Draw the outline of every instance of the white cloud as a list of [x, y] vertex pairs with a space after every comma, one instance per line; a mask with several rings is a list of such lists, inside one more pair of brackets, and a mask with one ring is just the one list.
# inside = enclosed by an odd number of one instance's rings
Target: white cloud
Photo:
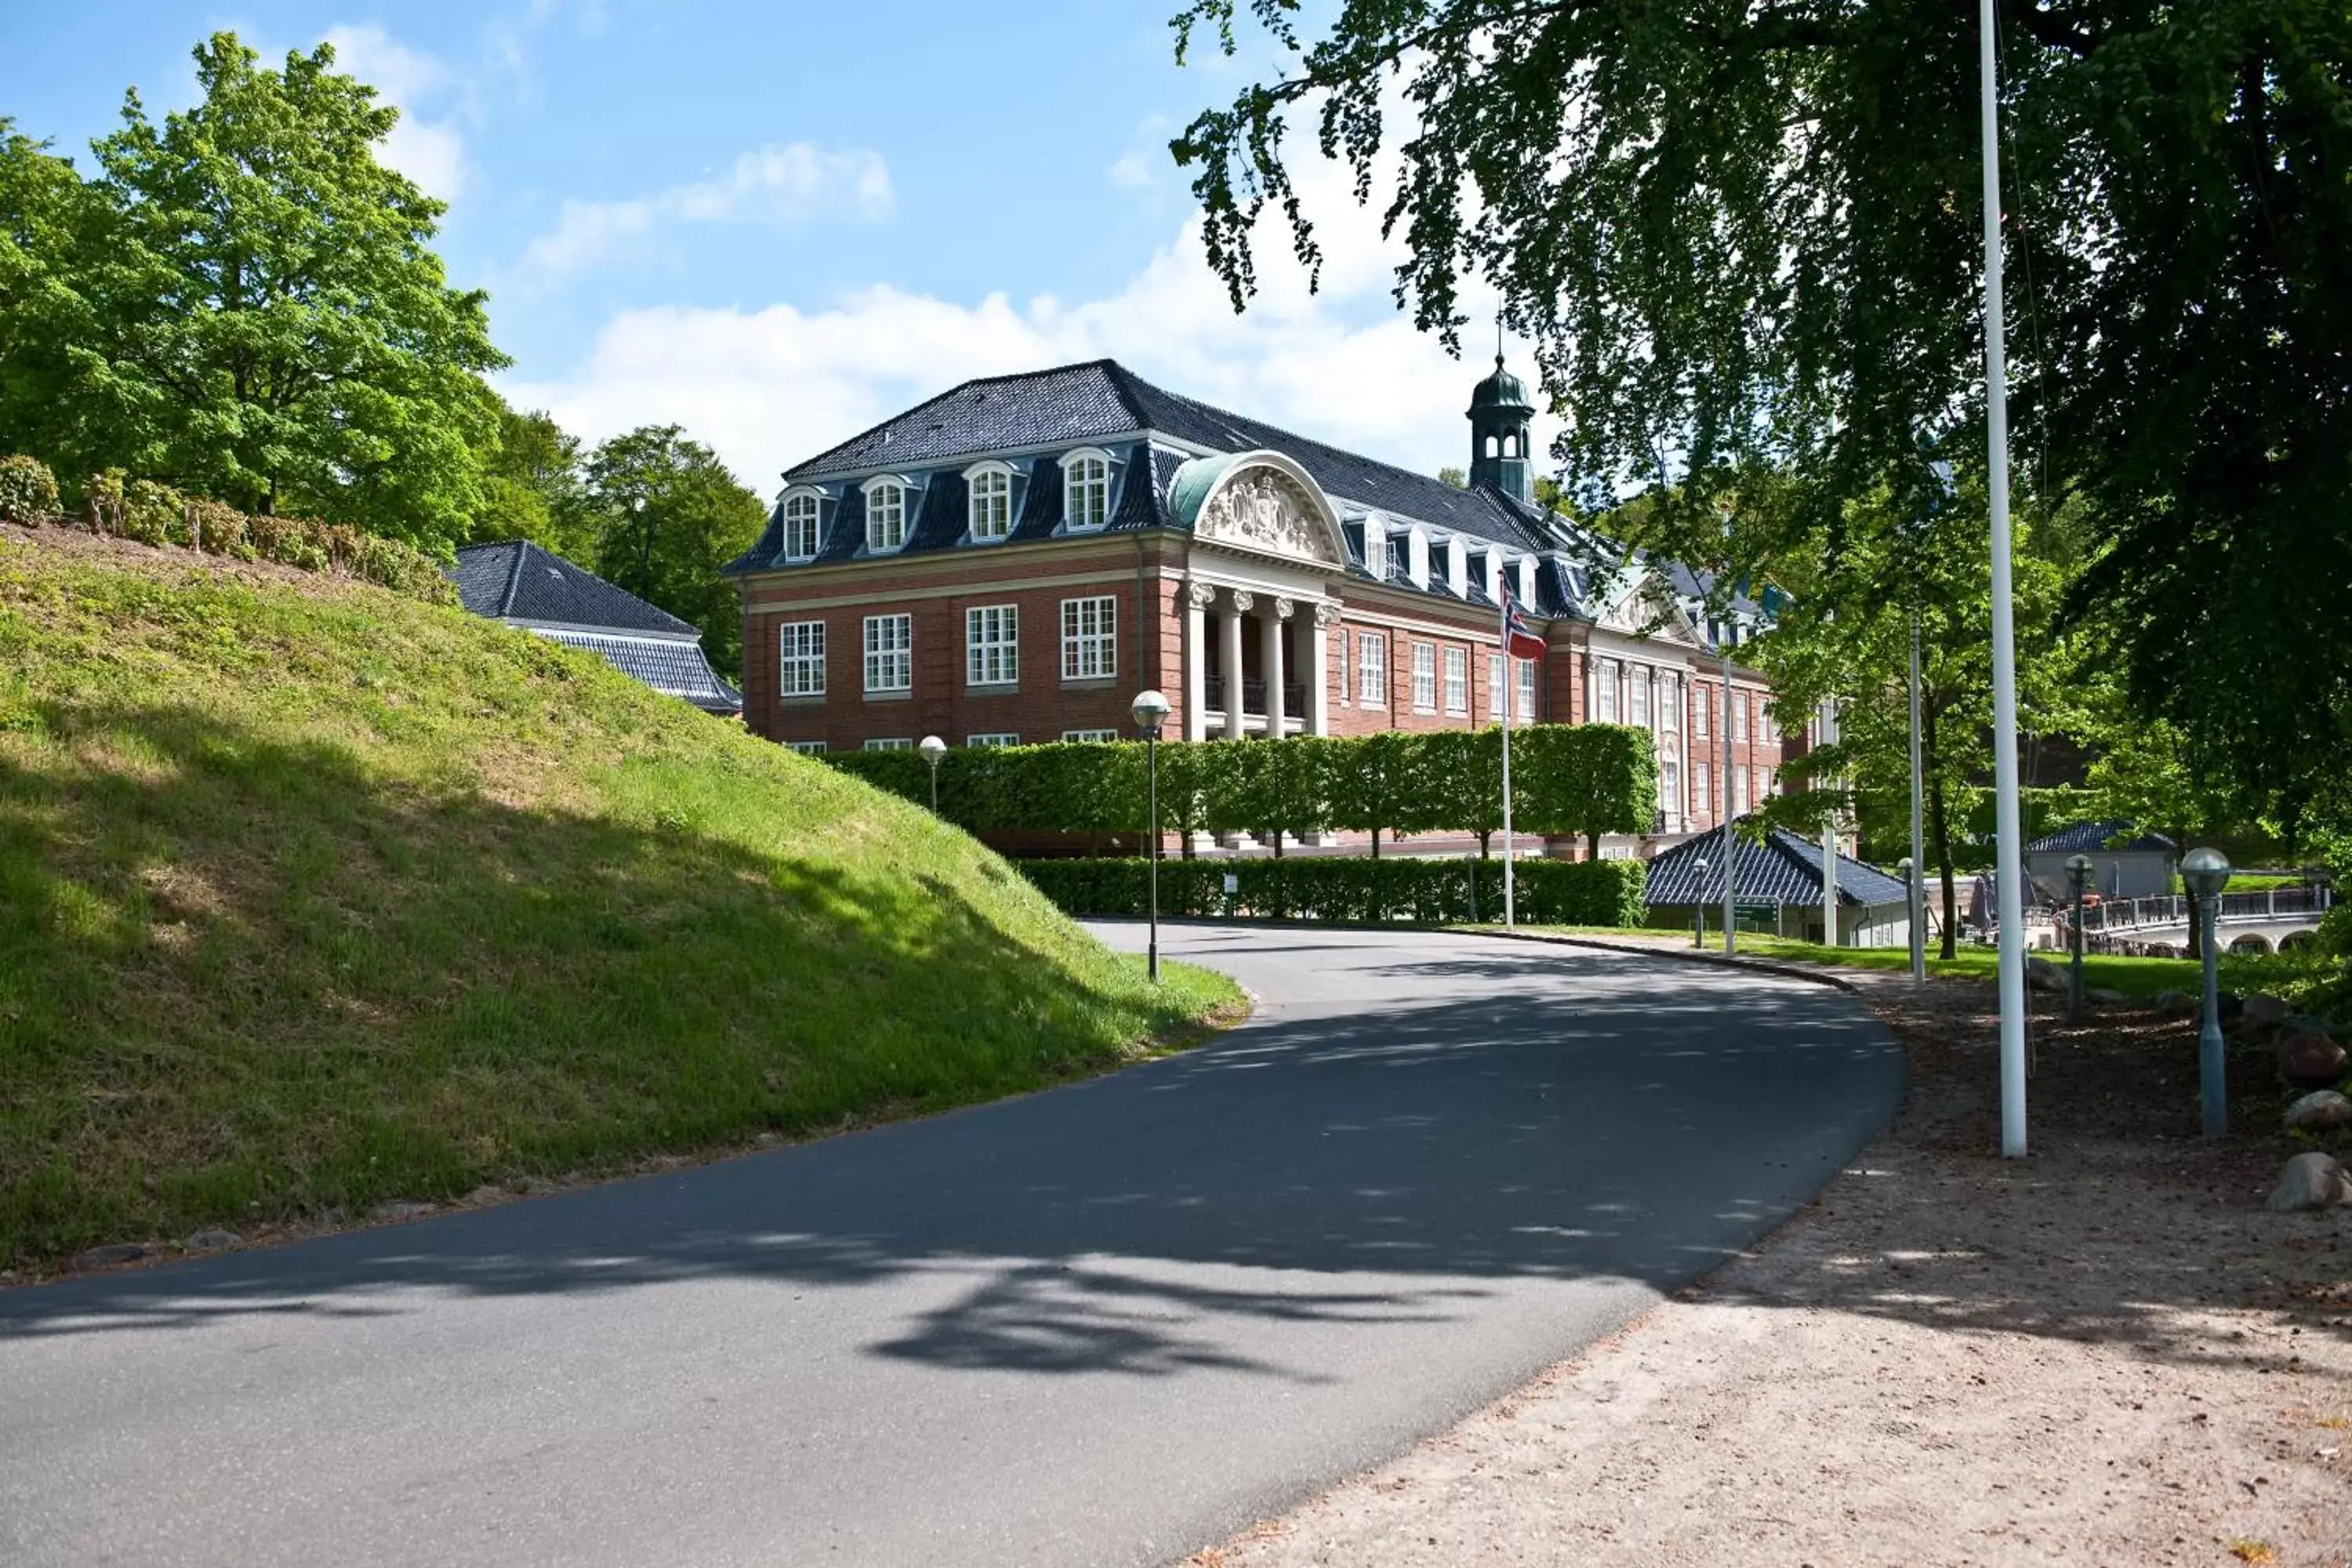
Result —
[[1155, 184], [1155, 176], [1145, 153], [1139, 150], [1129, 150], [1119, 156], [1108, 168], [1108, 177], [1114, 184], [1132, 188], [1146, 188]]
[[451, 91], [458, 84], [455, 71], [436, 57], [404, 46], [373, 25], [332, 26], [323, 37], [336, 50], [337, 68], [375, 87], [381, 100], [401, 108], [401, 117], [382, 150], [383, 162], [445, 203], [461, 195], [470, 178], [462, 134], [452, 118], [426, 119], [418, 107]]
[[[644, 423], [677, 423], [714, 447], [754, 489], [772, 493], [781, 470], [963, 379], [1110, 356], [1171, 390], [1423, 472], [1466, 464], [1471, 445], [1464, 415], [1472, 384], [1486, 372], [1478, 326], [1465, 331], [1469, 361], [1455, 362], [1388, 300], [1397, 247], [1379, 239], [1376, 222], [1320, 178], [1309, 188], [1312, 210], [1326, 214], [1324, 291], [1310, 296], [1279, 232], [1260, 251], [1262, 295], [1238, 318], [1203, 260], [1197, 216], [1123, 287], [1101, 299], [1073, 303], [1043, 297], [1020, 305], [1000, 293], [969, 304], [876, 286], [810, 311], [782, 303], [754, 310], [674, 307], [623, 311], [606, 323], [583, 365], [562, 380], [509, 383], [505, 393], [520, 405], [547, 408], [570, 429], [593, 442]], [[1492, 307], [1488, 297], [1466, 291], [1464, 307], [1475, 318]], [[1556, 426], [1545, 420], [1535, 434], [1546, 442]]]
[[583, 269], [628, 248], [660, 228], [688, 223], [757, 222], [788, 224], [843, 212], [865, 220], [878, 220], [891, 211], [893, 197], [887, 164], [878, 153], [862, 149], [824, 149], [803, 142], [763, 146], [741, 155], [726, 175], [678, 185], [650, 197], [612, 202], [565, 201], [554, 229], [530, 242], [517, 268], [525, 279], [541, 280]]

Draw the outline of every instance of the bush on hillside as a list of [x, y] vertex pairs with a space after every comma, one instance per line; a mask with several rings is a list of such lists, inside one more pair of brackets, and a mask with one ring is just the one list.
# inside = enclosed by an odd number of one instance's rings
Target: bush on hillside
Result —
[[37, 458], [20, 455], [0, 458], [0, 521], [35, 524], [57, 514], [59, 505], [58, 489], [51, 470]]
[[[1319, 858], [1232, 861], [1161, 861], [1159, 908], [1168, 917], [1309, 919], [1352, 924], [1499, 921], [1503, 893], [1500, 865], [1471, 858]], [[1567, 862], [1545, 859], [1514, 863], [1517, 918], [1528, 923], [1633, 928], [1643, 923], [1646, 866], [1634, 860]], [[1056, 905], [1073, 915], [1140, 916], [1148, 910], [1149, 861], [1142, 858], [1023, 860], [1018, 868]], [[1230, 898], [1223, 889], [1228, 872], [1238, 884]]]

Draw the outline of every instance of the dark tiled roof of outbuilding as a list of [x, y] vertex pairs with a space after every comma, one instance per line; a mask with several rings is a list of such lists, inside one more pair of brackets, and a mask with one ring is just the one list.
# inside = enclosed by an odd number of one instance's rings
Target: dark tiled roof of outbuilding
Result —
[[525, 540], [460, 547], [452, 575], [465, 608], [485, 617], [604, 628], [637, 634], [699, 638], [698, 628], [567, 560]]
[[[1737, 862], [1734, 893], [1738, 901], [1818, 906], [1822, 897], [1822, 857], [1820, 845], [1784, 829], [1773, 828], [1760, 845], [1735, 833]], [[1685, 906], [1696, 903], [1718, 904], [1722, 898], [1722, 834], [1713, 831], [1667, 849], [1651, 861], [1645, 886], [1645, 900], [1652, 905]], [[1873, 906], [1904, 902], [1906, 892], [1901, 880], [1842, 853], [1838, 858], [1838, 894], [1841, 904]], [[1709, 863], [1703, 876], [1696, 867], [1701, 858]]]
[[718, 676], [698, 643], [673, 642], [560, 630], [541, 630], [535, 634], [597, 654], [616, 668], [657, 691], [684, 700], [705, 711], [724, 715], [739, 712], [743, 703], [740, 693]]
[[2178, 851], [2179, 846], [2168, 837], [2150, 831], [2140, 831], [2132, 824], [2116, 819], [2074, 824], [2036, 838], [2025, 847], [2029, 853], [2142, 852], [2172, 854]]

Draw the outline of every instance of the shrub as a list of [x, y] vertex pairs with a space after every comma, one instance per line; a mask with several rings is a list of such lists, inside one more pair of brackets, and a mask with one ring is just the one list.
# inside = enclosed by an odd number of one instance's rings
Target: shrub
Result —
[[100, 533], [118, 533], [121, 531], [125, 507], [125, 475], [121, 469], [112, 468], [94, 474], [84, 484], [84, 502], [91, 526]]
[[158, 545], [186, 541], [185, 500], [173, 488], [145, 479], [132, 479], [122, 484], [121, 501], [114, 531], [122, 537], [145, 543]]
[[[1502, 910], [1501, 863], [1470, 858], [1318, 858], [1200, 861], [1162, 860], [1160, 871], [1160, 912], [1171, 917], [1290, 918], [1352, 924], [1499, 921]], [[1527, 860], [1515, 863], [1517, 914], [1525, 922], [1635, 929], [1643, 922], [1645, 867], [1642, 862]], [[1141, 858], [1023, 860], [1017, 868], [1056, 905], [1073, 915], [1138, 916], [1147, 911], [1149, 862]], [[1234, 875], [1237, 889], [1229, 897], [1223, 889], [1225, 874]]]
[[37, 458], [19, 455], [0, 458], [0, 520], [26, 523], [36, 523], [58, 514], [59, 503], [58, 486], [50, 469]]
[[189, 546], [214, 554], [251, 559], [253, 553], [247, 541], [247, 521], [244, 515], [229, 505], [207, 499], [191, 499], [186, 507]]

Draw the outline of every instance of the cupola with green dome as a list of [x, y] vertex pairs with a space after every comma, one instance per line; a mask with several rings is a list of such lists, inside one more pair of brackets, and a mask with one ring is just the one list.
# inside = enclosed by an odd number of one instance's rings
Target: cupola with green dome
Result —
[[1489, 485], [1519, 501], [1532, 504], [1529, 433], [1534, 409], [1523, 383], [1505, 367], [1504, 356], [1497, 353], [1494, 372], [1476, 384], [1467, 416], [1473, 426], [1473, 458], [1468, 471], [1472, 485]]

